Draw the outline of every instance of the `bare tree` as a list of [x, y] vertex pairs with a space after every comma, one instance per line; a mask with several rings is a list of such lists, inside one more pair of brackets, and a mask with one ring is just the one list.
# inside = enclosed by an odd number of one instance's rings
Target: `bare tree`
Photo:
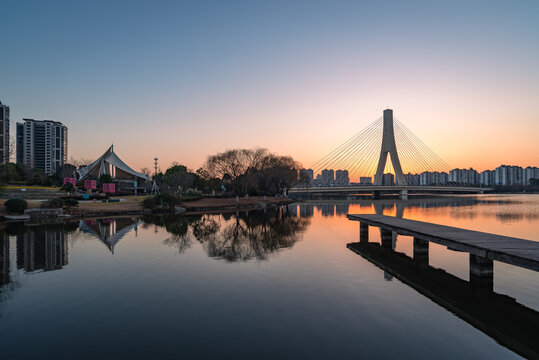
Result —
[[73, 158], [75, 157], [70, 157], [69, 162], [71, 164], [77, 167], [77, 169], [83, 168], [83, 167], [87, 166], [93, 162], [94, 160], [82, 158], [78, 159]]
[[151, 170], [147, 167], [145, 167], [141, 169], [140, 172], [146, 175], [151, 178], [152, 176]]
[[267, 153], [267, 149], [258, 148], [253, 149], [236, 149], [228, 150], [224, 152], [209, 156], [204, 167], [207, 172], [213, 177], [217, 177], [222, 179], [229, 178], [233, 184], [235, 192], [239, 194], [240, 188], [240, 177], [244, 177], [250, 168], [257, 168], [261, 160]]
[[8, 142], [9, 140], [8, 148], [8, 152], [4, 153], [4, 159], [2, 159], [5, 164], [12, 162], [15, 163], [16, 161], [16, 139], [12, 136], [10, 136]]

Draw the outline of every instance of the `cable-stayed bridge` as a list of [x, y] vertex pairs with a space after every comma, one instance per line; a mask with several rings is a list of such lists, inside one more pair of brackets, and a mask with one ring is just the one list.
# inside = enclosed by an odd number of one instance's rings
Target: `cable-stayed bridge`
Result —
[[[315, 175], [325, 169], [346, 170], [350, 180], [359, 183], [362, 178], [370, 179], [374, 178], [374, 184], [346, 186], [338, 186], [327, 184], [320, 186], [299, 186], [290, 190], [290, 194], [340, 194], [344, 193], [349, 194], [371, 192], [377, 197], [382, 192], [398, 192], [404, 197], [410, 192], [440, 192], [473, 193], [482, 192], [488, 189], [469, 186], [457, 179], [451, 179], [447, 176], [451, 168], [425, 144], [399, 121], [393, 117], [392, 109], [386, 109], [381, 117], [318, 161], [311, 168]], [[384, 178], [391, 173], [390, 179], [395, 178], [395, 182], [390, 184], [385, 183]], [[427, 186], [419, 186], [421, 176], [429, 179], [425, 181]]]

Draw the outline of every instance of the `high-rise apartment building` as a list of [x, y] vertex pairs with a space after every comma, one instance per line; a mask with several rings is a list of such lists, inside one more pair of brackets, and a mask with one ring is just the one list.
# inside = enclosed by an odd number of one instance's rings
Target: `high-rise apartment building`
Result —
[[[443, 185], [447, 184], [449, 175], [447, 173], [443, 172], [431, 172], [427, 171], [420, 174], [419, 175], [419, 185]], [[410, 185], [412, 184], [407, 184]]]
[[511, 185], [523, 184], [523, 178], [524, 176], [522, 167], [518, 166], [502, 165], [495, 169], [495, 184], [498, 185], [508, 186]]
[[539, 179], [539, 168], [535, 167], [532, 167], [528, 166], [527, 168], [523, 169], [523, 184], [526, 185], [531, 185], [530, 179]]
[[384, 173], [382, 177], [382, 181], [381, 185], [386, 186], [393, 186], [395, 185], [394, 174], [390, 173]]
[[23, 119], [25, 124], [17, 124], [17, 160], [21, 162], [28, 167], [42, 170], [45, 174], [50, 175], [54, 174], [58, 169], [64, 165], [67, 160], [68, 151], [67, 150], [67, 141], [68, 135], [67, 128], [62, 123], [48, 120]]
[[21, 164], [25, 163], [24, 162], [24, 127], [25, 127], [24, 123], [17, 123], [16, 126], [16, 163]]
[[325, 169], [321, 171], [321, 181], [323, 186], [328, 186], [334, 184], [335, 179], [334, 176], [334, 170], [332, 169]]
[[475, 169], [469, 168], [471, 169], [454, 169], [449, 172], [448, 179], [449, 182], [471, 186], [479, 184], [479, 174]]
[[479, 184], [483, 186], [491, 186], [495, 184], [495, 171], [490, 170], [486, 170], [480, 173], [479, 181]]
[[406, 184], [412, 186], [416, 186], [420, 185], [420, 176], [419, 174], [415, 174], [407, 173], [405, 176]]
[[335, 173], [335, 184], [337, 185], [344, 186], [348, 186], [350, 183], [349, 174], [347, 170], [337, 170]]
[[0, 102], [0, 163], [4, 164], [10, 161], [9, 137], [10, 139], [10, 108]]

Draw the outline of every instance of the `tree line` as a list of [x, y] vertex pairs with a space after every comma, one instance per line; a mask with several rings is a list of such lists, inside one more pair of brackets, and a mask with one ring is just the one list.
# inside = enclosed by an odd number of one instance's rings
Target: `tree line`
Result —
[[154, 178], [161, 191], [176, 192], [183, 192], [187, 189], [196, 189], [205, 193], [217, 192], [232, 193], [236, 195], [272, 195], [284, 193], [298, 181], [298, 175], [301, 165], [290, 156], [282, 156], [271, 153], [266, 149], [255, 148], [253, 149], [234, 149], [208, 156], [204, 165], [195, 171], [190, 171], [183, 165], [174, 162], [164, 173], [157, 174]]
[[[272, 195], [284, 193], [298, 181], [298, 175], [301, 165], [290, 156], [280, 156], [262, 148], [252, 149], [232, 149], [209, 156], [201, 168], [194, 171], [190, 170], [185, 166], [175, 162], [164, 172], [154, 174], [153, 179], [157, 184], [161, 192], [184, 194], [188, 191], [202, 193], [224, 193], [238, 195]], [[85, 166], [90, 161], [77, 162], [72, 160], [73, 164], [66, 164], [50, 177], [40, 170], [30, 168], [22, 164], [11, 163], [0, 165], [0, 180], [4, 183], [32, 185], [62, 186], [64, 177], [72, 177], [77, 169]], [[106, 179], [97, 179], [101, 182], [114, 181], [108, 175]], [[149, 171], [146, 167], [142, 172], [149, 175]]]

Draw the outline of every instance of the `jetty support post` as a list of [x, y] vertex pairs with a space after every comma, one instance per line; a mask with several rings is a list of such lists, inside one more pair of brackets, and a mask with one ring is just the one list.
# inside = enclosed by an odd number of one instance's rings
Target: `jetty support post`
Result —
[[382, 228], [381, 229], [381, 245], [383, 248], [392, 249], [393, 249], [393, 231]]
[[367, 243], [369, 239], [369, 226], [368, 224], [364, 222], [360, 222], [360, 242], [365, 243]]
[[473, 288], [482, 292], [493, 292], [493, 260], [472, 254], [470, 254], [469, 257], [470, 261], [469, 266], [470, 278], [470, 282]]
[[425, 240], [419, 239], [414, 237], [413, 242], [413, 258], [414, 262], [418, 265], [418, 267], [424, 268], [428, 267], [429, 261], [429, 242]]

